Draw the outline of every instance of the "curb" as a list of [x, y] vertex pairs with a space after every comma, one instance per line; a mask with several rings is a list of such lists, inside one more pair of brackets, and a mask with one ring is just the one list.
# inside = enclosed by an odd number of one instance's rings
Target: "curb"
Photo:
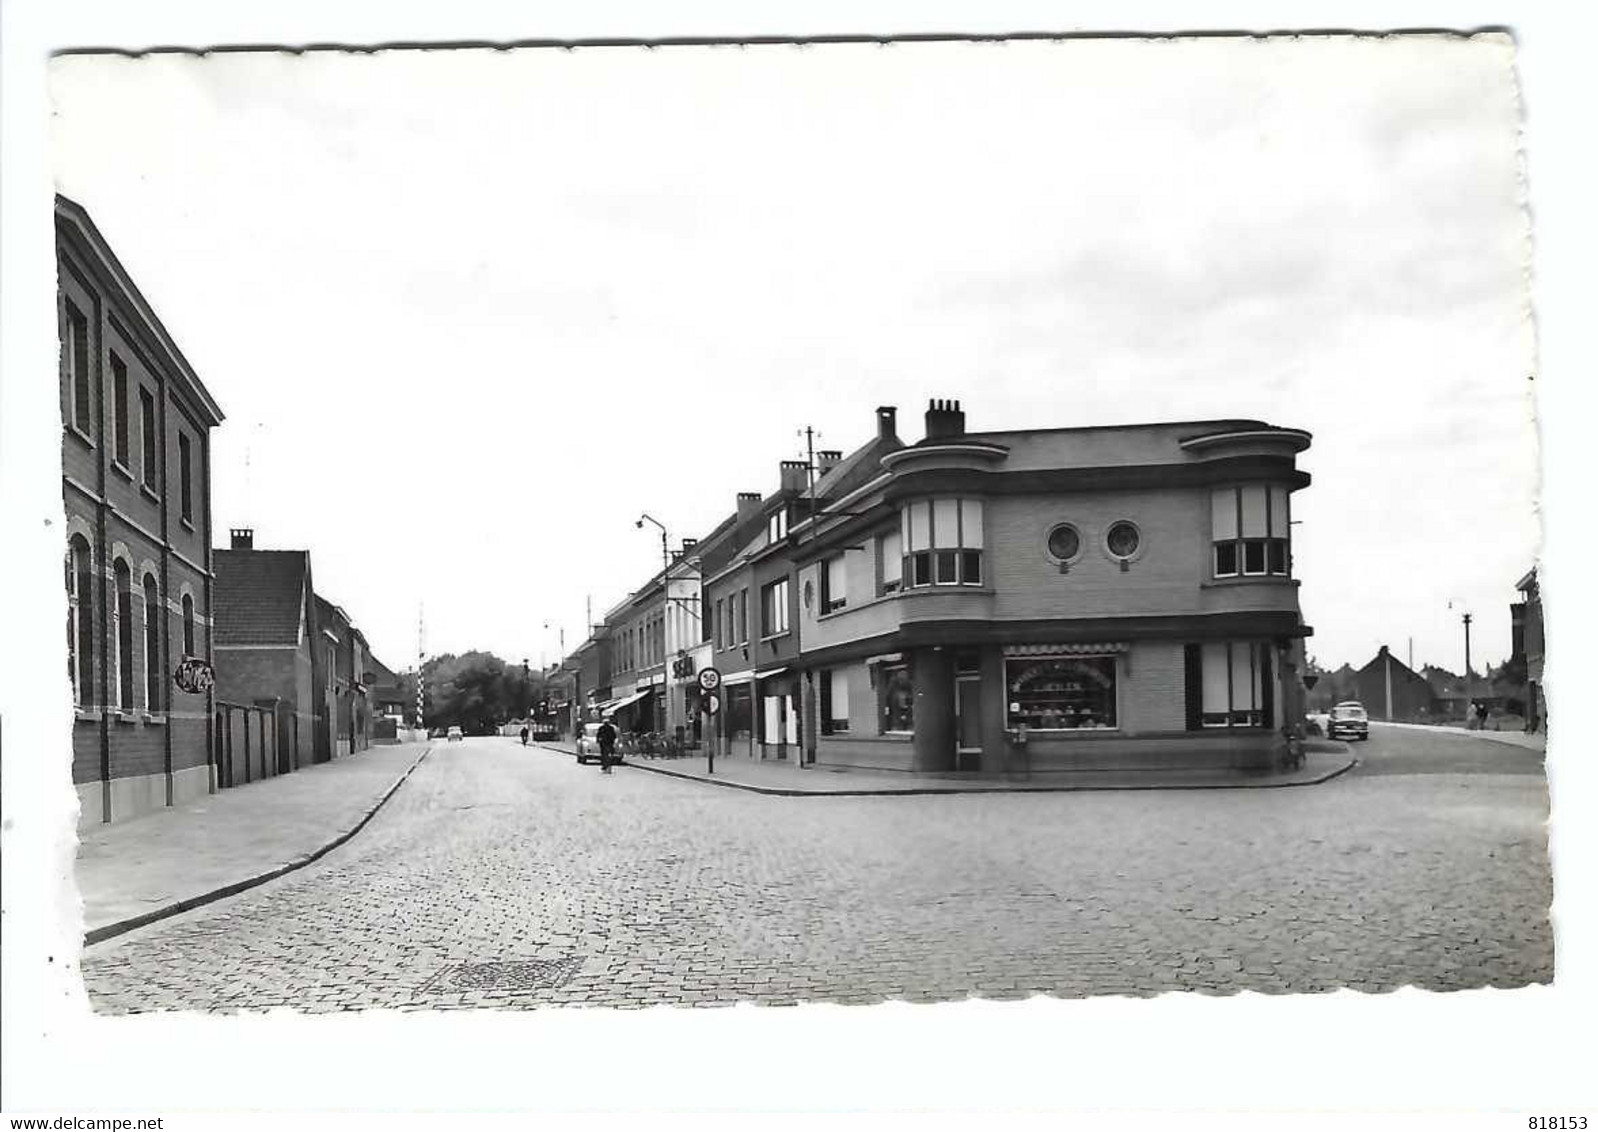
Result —
[[625, 763], [628, 767], [702, 784], [772, 796], [813, 798], [842, 797], [1051, 793], [1081, 792], [1281, 789], [1319, 785], [1343, 775], [1359, 764], [1358, 758], [1351, 758], [1342, 765], [1334, 767], [1318, 777], [1287, 782], [1260, 782], [1256, 784], [1216, 783], [1181, 785], [1160, 784], [1090, 785], [971, 787], [920, 787], [818, 791], [758, 786], [704, 777], [643, 763]]
[[430, 743], [415, 761], [389, 788], [370, 810], [350, 829], [308, 855], [268, 871], [197, 896], [184, 898], [169, 905], [120, 921], [104, 925], [85, 932], [84, 943], [86, 947], [153, 923], [237, 894], [307, 866], [348, 841], [363, 829], [430, 753], [433, 748]]

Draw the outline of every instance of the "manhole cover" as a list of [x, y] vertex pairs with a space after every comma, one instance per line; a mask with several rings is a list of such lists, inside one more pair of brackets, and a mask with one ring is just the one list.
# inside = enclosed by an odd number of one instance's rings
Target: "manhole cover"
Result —
[[453, 991], [520, 991], [559, 987], [580, 970], [583, 960], [580, 956], [543, 960], [517, 960], [458, 965], [439, 972], [420, 989], [424, 991], [446, 992]]

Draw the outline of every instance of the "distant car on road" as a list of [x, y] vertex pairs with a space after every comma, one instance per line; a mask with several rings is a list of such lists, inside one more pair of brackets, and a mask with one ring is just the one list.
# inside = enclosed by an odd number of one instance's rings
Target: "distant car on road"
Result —
[[1347, 737], [1360, 740], [1368, 740], [1368, 719], [1366, 711], [1362, 704], [1356, 701], [1347, 701], [1334, 706], [1328, 716], [1327, 729], [1327, 738], [1332, 739]]
[[447, 741], [451, 742], [463, 740], [463, 733], [461, 727], [457, 726], [450, 726], [447, 732]]

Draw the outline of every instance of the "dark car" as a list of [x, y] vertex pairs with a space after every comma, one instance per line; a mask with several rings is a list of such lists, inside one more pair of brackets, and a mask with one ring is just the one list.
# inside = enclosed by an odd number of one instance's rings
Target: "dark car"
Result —
[[1336, 704], [1328, 715], [1327, 734], [1328, 739], [1348, 738], [1360, 740], [1369, 740], [1367, 712], [1361, 703], [1352, 701]]

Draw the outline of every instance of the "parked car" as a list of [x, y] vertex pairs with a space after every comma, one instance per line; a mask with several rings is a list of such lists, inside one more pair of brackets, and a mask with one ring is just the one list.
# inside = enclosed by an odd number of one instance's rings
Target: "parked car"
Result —
[[[601, 725], [597, 723], [588, 723], [583, 726], [576, 740], [576, 756], [578, 764], [585, 764], [591, 760], [598, 761], [600, 754], [600, 750], [597, 733]], [[619, 747], [612, 755], [613, 762], [619, 764], [622, 760]]]
[[1346, 737], [1361, 740], [1368, 740], [1368, 719], [1366, 711], [1361, 703], [1354, 701], [1345, 701], [1334, 706], [1328, 716], [1327, 729], [1327, 737], [1331, 739]]
[[461, 727], [457, 726], [450, 726], [447, 732], [447, 741], [451, 742], [463, 740], [463, 733]]

